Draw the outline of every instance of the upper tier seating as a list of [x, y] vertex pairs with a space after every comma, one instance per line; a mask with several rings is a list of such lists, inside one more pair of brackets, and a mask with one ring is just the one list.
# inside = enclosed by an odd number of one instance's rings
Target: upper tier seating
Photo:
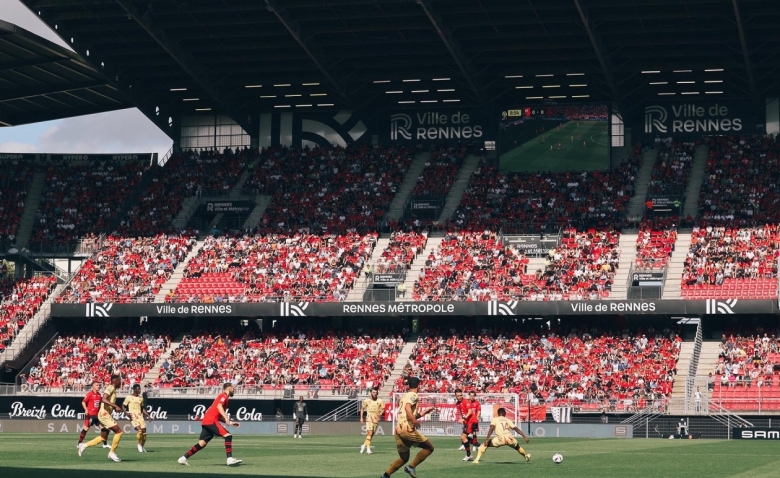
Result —
[[161, 388], [194, 386], [215, 387], [240, 376], [243, 380], [241, 388], [259, 391], [281, 389], [286, 385], [293, 385], [296, 395], [315, 389], [326, 394], [346, 393], [348, 388], [364, 392], [373, 387], [381, 387], [389, 375], [404, 341], [399, 337], [329, 332], [322, 334], [307, 332], [287, 335], [262, 334], [258, 336], [250, 334], [240, 337], [234, 337], [211, 334], [185, 336], [180, 345], [162, 365], [156, 386]]
[[0, 278], [0, 353], [9, 345], [19, 332], [35, 314], [46, 299], [56, 286], [56, 277], [48, 275], [43, 275], [27, 279], [21, 279], [15, 280], [9, 277]]
[[765, 333], [761, 335], [749, 336], [735, 335], [723, 336], [720, 345], [719, 361], [714, 372], [714, 381], [710, 395], [710, 402], [731, 410], [746, 411], [750, 410], [771, 412], [780, 410], [780, 379], [777, 374], [780, 369], [780, 345], [775, 335]]
[[493, 159], [485, 159], [474, 173], [450, 224], [451, 229], [459, 230], [482, 231], [487, 229], [497, 231], [501, 229], [503, 223], [514, 224], [546, 223], [571, 224], [580, 227], [595, 227], [607, 225], [619, 225], [633, 191], [633, 183], [640, 164], [641, 150], [637, 147], [633, 155], [614, 171], [514, 173], [498, 172]]
[[302, 234], [288, 235], [255, 235], [208, 237], [200, 251], [186, 266], [184, 277], [174, 292], [167, 297], [166, 301], [221, 302], [259, 302], [288, 300], [299, 301], [333, 301], [344, 300], [366, 262], [371, 256], [377, 237], [376, 233], [367, 235], [351, 234], [340, 236]]
[[[525, 397], [530, 390], [534, 395], [534, 400], [552, 405], [575, 402], [586, 408], [597, 408], [605, 401], [621, 401], [632, 398], [635, 402], [671, 396], [681, 341], [680, 337], [666, 332], [662, 334], [649, 330], [644, 333], [614, 335], [572, 331], [563, 337], [555, 333], [540, 335], [535, 332], [512, 332], [496, 334], [483, 330], [482, 334], [439, 333], [423, 332], [410, 358], [411, 372], [423, 379], [421, 392], [451, 393], [457, 388], [491, 393], [518, 393]], [[403, 378], [395, 386], [396, 391], [404, 390]]]
[[24, 210], [25, 201], [34, 173], [32, 165], [26, 163], [22, 160], [0, 160], [0, 167], [3, 172], [0, 176], [0, 246], [7, 246], [14, 243], [22, 214]]
[[72, 335], [60, 336], [40, 358], [40, 362], [31, 368], [25, 382], [28, 389], [32, 391], [85, 391], [90, 389], [91, 381], [96, 380], [103, 384], [109, 383], [111, 374], [122, 375], [122, 390], [129, 390], [132, 384], [141, 383], [143, 377], [154, 365], [170, 344], [170, 337], [147, 335], [140, 336], [111, 333], [85, 333], [80, 335]]
[[780, 222], [780, 209], [777, 205], [780, 195], [777, 185], [780, 178], [780, 136], [717, 136], [708, 139], [709, 154], [699, 201], [701, 225], [722, 225], [732, 227], [750, 227]]
[[689, 179], [696, 142], [669, 137], [657, 142], [658, 156], [652, 171], [651, 177], [648, 187], [648, 196], [683, 195]]
[[458, 175], [460, 167], [467, 155], [468, 148], [464, 146], [459, 147], [440, 147], [433, 150], [411, 193], [412, 197], [419, 198], [444, 198], [447, 194]]
[[104, 302], [152, 302], [155, 295], [171, 275], [176, 267], [187, 255], [196, 242], [194, 238], [176, 235], [163, 235], [146, 238], [107, 237], [98, 251], [82, 265], [76, 276], [57, 299], [58, 302], [71, 303]]
[[112, 228], [124, 202], [134, 191], [149, 167], [148, 162], [141, 161], [88, 160], [82, 161], [49, 163], [46, 167], [46, 184], [42, 193], [31, 238], [32, 244], [40, 244], [46, 250], [58, 249], [72, 241], [90, 234], [99, 234]]
[[693, 229], [690, 247], [685, 263], [681, 285], [683, 297], [691, 299], [719, 298], [726, 299], [772, 299], [777, 297], [777, 261], [780, 256], [780, 230], [776, 224], [761, 227], [751, 228], [706, 227]]
[[677, 231], [671, 220], [663, 220], [657, 219], [652, 222], [644, 222], [640, 226], [636, 243], [636, 253], [635, 268], [639, 270], [660, 269], [666, 268], [668, 262], [673, 252], [677, 238]]
[[286, 233], [307, 232], [315, 234], [346, 234], [352, 232], [375, 232], [411, 162], [413, 153], [410, 149], [356, 144], [343, 149], [338, 147], [309, 149], [279, 148], [265, 150], [254, 176], [246, 185], [273, 193], [274, 199], [266, 210], [259, 227], [260, 232], [271, 234], [282, 232]]
[[233, 188], [237, 183], [247, 165], [257, 157], [257, 151], [246, 149], [233, 151], [228, 148], [221, 152], [215, 151], [184, 151], [174, 154], [161, 169], [142, 193], [137, 203], [133, 205], [127, 213], [127, 219], [122, 220], [117, 231], [123, 235], [133, 235], [140, 234], [148, 236], [171, 232], [173, 220], [180, 210], [183, 199], [187, 197], [214, 192], [222, 194]]

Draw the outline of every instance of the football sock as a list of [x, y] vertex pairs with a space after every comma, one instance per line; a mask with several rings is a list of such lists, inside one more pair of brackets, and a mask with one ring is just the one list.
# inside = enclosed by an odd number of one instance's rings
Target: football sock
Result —
[[111, 453], [115, 453], [115, 452], [119, 445], [119, 443], [123, 434], [121, 431], [120, 433], [116, 433], [113, 439], [110, 451]]
[[230, 436], [225, 437], [225, 447], [227, 458], [231, 458], [232, 456], [232, 435]]
[[142, 446], [144, 446], [147, 440], [147, 434], [146, 432], [142, 432], [141, 443]]
[[487, 447], [483, 445], [484, 446], [482, 446], [478, 448], [476, 461], [479, 461], [484, 453], [486, 452]]
[[366, 437], [365, 441], [364, 442], [364, 446], [369, 447], [370, 447], [371, 443], [371, 437]]
[[525, 450], [521, 447], [520, 446], [517, 450], [519, 454], [521, 454], [523, 456], [527, 455], [526, 454]]
[[471, 445], [469, 441], [464, 441], [463, 444], [466, 452], [466, 456], [471, 456]]
[[193, 455], [199, 451], [203, 448], [199, 443], [197, 443], [189, 450], [188, 451], [184, 456], [187, 458], [191, 457]]
[[412, 461], [409, 466], [413, 468], [415, 468], [421, 464], [426, 458], [432, 454], [432, 451], [424, 449], [423, 449], [421, 450], [420, 450]]
[[81, 444], [83, 441], [86, 435], [87, 431], [82, 429], [81, 433], [80, 431], [79, 439], [78, 443]]
[[103, 438], [99, 436], [89, 441], [86, 445], [86, 447], [90, 447], [95, 446], [104, 442]]
[[140, 445], [142, 445], [142, 437], [143, 435], [141, 431], [138, 431], [136, 435], [137, 443]]
[[394, 461], [391, 464], [384, 474], [388, 475], [388, 476], [393, 474], [405, 464], [405, 461], [400, 458], [399, 458]]

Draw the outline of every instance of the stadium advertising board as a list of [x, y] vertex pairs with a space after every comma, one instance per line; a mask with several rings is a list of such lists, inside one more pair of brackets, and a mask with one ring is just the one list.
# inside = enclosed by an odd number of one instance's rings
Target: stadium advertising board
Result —
[[402, 273], [374, 273], [372, 277], [373, 283], [378, 284], [394, 284], [403, 281], [405, 275]]
[[47, 155], [42, 154], [26, 153], [0, 153], [0, 161], [33, 161], [44, 157]]
[[442, 201], [438, 200], [412, 200], [410, 203], [412, 211], [437, 210], [442, 207]]
[[755, 119], [747, 103], [731, 102], [660, 102], [646, 103], [638, 108], [633, 118], [625, 123], [632, 125], [632, 134], [653, 137], [660, 136], [664, 137], [684, 135], [688, 137], [699, 137], [709, 135], [734, 134], [752, 134], [755, 130]]
[[414, 144], [447, 140], [458, 140], [466, 142], [477, 141], [481, 142], [487, 139], [486, 119], [483, 114], [475, 110], [467, 109], [441, 109], [420, 109], [420, 110], [391, 113], [384, 129], [387, 135], [383, 138], [393, 143], [402, 143], [410, 142]]
[[646, 272], [634, 272], [632, 275], [632, 286], [662, 286], [663, 284], [664, 273], [657, 271], [648, 271]]
[[780, 429], [756, 428], [732, 428], [732, 438], [735, 439], [758, 440], [780, 440]]
[[536, 234], [534, 235], [530, 235], [508, 236], [506, 239], [508, 243], [515, 246], [523, 251], [525, 255], [536, 256], [545, 256], [549, 253], [550, 249], [557, 247], [559, 241], [558, 240], [557, 236], [552, 237], [548, 236], [541, 236]]
[[694, 314], [702, 315], [719, 314], [778, 314], [777, 302], [772, 300], [707, 299], [703, 300], [603, 300], [581, 301], [550, 301], [420, 302], [290, 302], [198, 304], [191, 303], [145, 304], [95, 303], [85, 304], [51, 304], [51, 317], [80, 317], [95, 318], [124, 317], [251, 317], [330, 316], [406, 316], [419, 315], [442, 316], [489, 316], [493, 315], [512, 316], [639, 314], [645, 315]]
[[95, 161], [151, 161], [154, 153], [130, 153], [128, 154], [55, 154], [45, 155], [49, 159], [59, 161], [86, 161], [90, 160]]
[[220, 213], [239, 214], [251, 212], [255, 205], [250, 201], [210, 201], [205, 204], [206, 212]]

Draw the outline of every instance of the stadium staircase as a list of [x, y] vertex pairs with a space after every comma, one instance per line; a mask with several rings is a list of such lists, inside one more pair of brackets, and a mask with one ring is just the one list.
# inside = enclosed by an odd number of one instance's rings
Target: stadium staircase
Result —
[[182, 200], [182, 206], [179, 212], [173, 220], [172, 223], [176, 231], [180, 231], [185, 229], [188, 222], [197, 209], [200, 203], [200, 198], [196, 196], [191, 196]]
[[638, 233], [628, 232], [621, 234], [618, 245], [620, 249], [620, 259], [619, 266], [616, 272], [611, 291], [608, 299], [613, 300], [626, 300], [628, 295], [628, 283], [630, 271], [632, 266], [635, 262], [636, 256], [636, 244]]
[[386, 404], [392, 402], [392, 394], [394, 386], [397, 381], [403, 374], [403, 369], [408, 362], [417, 342], [417, 336], [410, 336], [395, 361], [393, 369], [389, 377], [385, 382], [379, 393], [379, 396]]
[[403, 180], [399, 186], [394, 197], [389, 206], [387, 215], [385, 216], [387, 221], [397, 221], [403, 217], [405, 204], [411, 192], [414, 188], [420, 175], [425, 168], [425, 164], [430, 158], [431, 152], [424, 152], [416, 155], [405, 175]]
[[527, 267], [526, 274], [531, 275], [535, 274], [538, 269], [544, 271], [546, 267], [546, 263], [547, 257], [543, 256], [544, 257], [528, 257], [529, 261]]
[[430, 237], [429, 235], [426, 246], [422, 253], [417, 256], [411, 264], [410, 268], [407, 272], [404, 283], [406, 290], [405, 296], [397, 298], [398, 301], [413, 301], [412, 296], [414, 285], [419, 276], [421, 270], [425, 265], [425, 263], [430, 253], [437, 249], [443, 240], [443, 237]]
[[694, 218], [698, 216], [698, 200], [702, 185], [704, 180], [706, 164], [708, 156], [709, 150], [706, 145], [698, 145], [695, 149], [687, 188], [683, 213], [684, 218], [690, 216]]
[[629, 202], [627, 210], [627, 216], [631, 218], [643, 216], [645, 211], [645, 203], [649, 182], [652, 176], [652, 172], [658, 156], [658, 149], [652, 149], [644, 152], [639, 172], [637, 174], [634, 184], [634, 193]]
[[40, 205], [41, 196], [45, 185], [46, 175], [46, 171], [37, 171], [34, 175], [29, 189], [25, 198], [25, 203], [17, 233], [15, 243], [18, 249], [29, 247], [29, 242], [32, 232], [34, 226], [36, 213]]
[[180, 345], [183, 337], [180, 336], [176, 339], [172, 340], [169, 346], [157, 361], [143, 377], [140, 384], [154, 384], [161, 373], [159, 373], [160, 368], [165, 361], [167, 359], [171, 356], [172, 352], [177, 349]]
[[[352, 302], [363, 302], [365, 293], [371, 282], [366, 281], [362, 271], [361, 271], [347, 297], [347, 301]], [[373, 270], [376, 263], [389, 244], [390, 240], [389, 236], [378, 239], [375, 245], [371, 256], [368, 261]]]
[[691, 238], [691, 233], [678, 231], [677, 238], [672, 255], [668, 262], [666, 277], [662, 294], [663, 300], [677, 300], [681, 299], [681, 281], [684, 267], [684, 263], [689, 249]]
[[452, 185], [446, 198], [444, 207], [438, 221], [439, 223], [443, 224], [450, 220], [461, 201], [463, 194], [469, 183], [472, 175], [479, 165], [481, 157], [477, 155], [468, 155], [461, 166], [457, 177], [453, 185]]
[[30, 344], [34, 341], [41, 330], [47, 323], [50, 317], [51, 304], [68, 284], [58, 284], [54, 290], [49, 296], [41, 305], [40, 309], [18, 334], [13, 341], [0, 356], [0, 364], [8, 363], [20, 356]]
[[267, 207], [271, 204], [272, 196], [264, 195], [255, 197], [255, 206], [246, 220], [243, 225], [243, 230], [252, 229], [258, 226]]
[[692, 393], [688, 385], [695, 377], [697, 366], [698, 356], [694, 356], [696, 346], [696, 342], [683, 342], [681, 346], [680, 355], [677, 365], [677, 373], [673, 387], [668, 409], [668, 413], [675, 415], [688, 414], [693, 412], [694, 408], [692, 398]]
[[183, 261], [179, 263], [170, 277], [161, 288], [159, 292], [155, 295], [154, 302], [157, 303], [163, 303], [168, 293], [176, 289], [176, 288], [183, 278], [183, 274], [187, 264], [199, 253], [204, 244], [205, 240], [198, 240], [196, 244]]
[[719, 342], [715, 341], [704, 341], [702, 345], [697, 372], [697, 385], [699, 386], [705, 403], [709, 403], [710, 392], [707, 387], [707, 377], [709, 373], [714, 373], [719, 360]]

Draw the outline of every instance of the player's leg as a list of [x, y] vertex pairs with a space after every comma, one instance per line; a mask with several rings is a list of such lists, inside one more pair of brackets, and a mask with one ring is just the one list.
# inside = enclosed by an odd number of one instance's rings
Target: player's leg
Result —
[[461, 436], [462, 449], [466, 451], [466, 455], [462, 461], [467, 461], [471, 459], [472, 454], [471, 449], [471, 441], [469, 436], [469, 432], [468, 425], [464, 423], [462, 431]]
[[199, 437], [199, 441], [194, 445], [182, 456], [178, 459], [178, 463], [184, 465], [189, 465], [188, 460], [191, 457], [199, 451], [206, 447], [209, 442], [214, 438], [214, 432], [210, 429], [211, 425], [202, 425], [201, 433]]
[[114, 437], [112, 441], [111, 448], [109, 454], [108, 453], [109, 458], [115, 461], [120, 461], [118, 457], [117, 457], [115, 453], [123, 434], [122, 429], [118, 425], [114, 424], [113, 427], [108, 428], [114, 433]]
[[145, 448], [145, 444], [147, 440], [147, 428], [142, 426], [141, 431], [141, 446], [144, 453], [146, 452]]
[[84, 448], [92, 447], [102, 443], [103, 444], [107, 443], [107, 441], [109, 430], [101, 425], [101, 431], [100, 435], [85, 444], [84, 443]]
[[409, 465], [404, 468], [404, 471], [409, 474], [412, 478], [416, 478], [416, 467], [418, 466], [434, 452], [434, 448], [431, 442], [426, 438], [424, 442], [415, 444], [421, 449], [414, 458]]
[[479, 447], [478, 436], [479, 428], [479, 424], [477, 423], [473, 423], [470, 428], [471, 442], [472, 447], [476, 449], [477, 448]]
[[91, 424], [91, 417], [87, 416], [85, 419], [84, 423], [79, 435], [78, 445], [82, 444]]
[[362, 446], [361, 447], [361, 452], [362, 454], [365, 449], [367, 449], [369, 454], [371, 454], [371, 442], [374, 432], [373, 425], [371, 424], [367, 424], [367, 430], [366, 437]]
[[481, 458], [486, 451], [490, 447], [497, 447], [498, 443], [498, 437], [493, 437], [493, 438], [484, 442], [479, 448], [477, 452], [477, 457], [474, 463], [479, 463]]
[[398, 451], [399, 458], [393, 461], [382, 476], [381, 478], [387, 478], [397, 471], [409, 461], [410, 456], [410, 452], [408, 446], [405, 451]]
[[515, 440], [513, 445], [509, 445], [519, 453], [519, 454], [525, 458], [526, 462], [530, 461], [531, 457], [530, 453], [527, 453], [519, 444], [516, 440]]
[[242, 460], [235, 459], [232, 455], [233, 450], [232, 445], [233, 436], [219, 423], [215, 425], [220, 435], [224, 440], [225, 449], [227, 461], [227, 466], [233, 466], [242, 463]]

